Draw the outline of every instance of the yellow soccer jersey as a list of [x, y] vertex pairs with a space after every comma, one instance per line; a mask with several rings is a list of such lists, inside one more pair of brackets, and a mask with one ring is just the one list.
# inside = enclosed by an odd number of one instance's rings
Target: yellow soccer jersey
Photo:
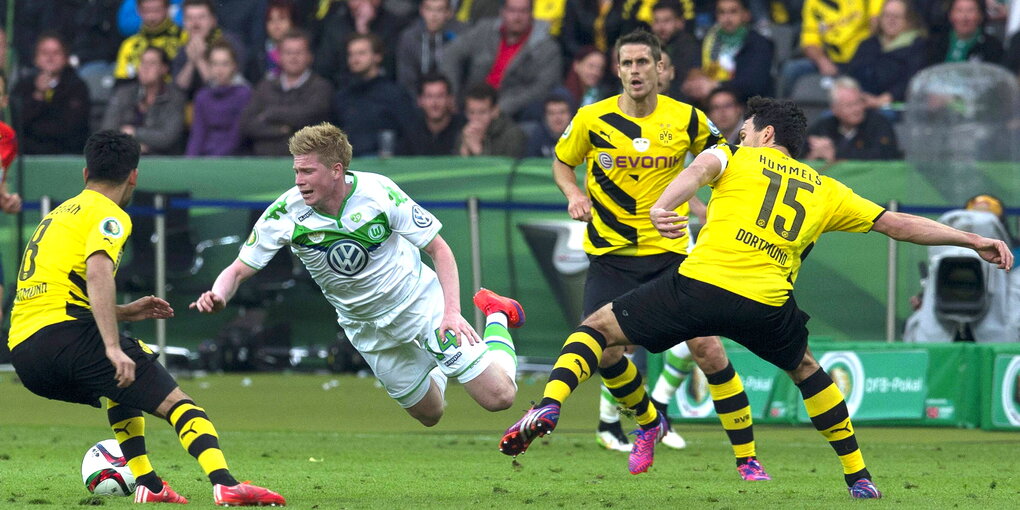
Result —
[[713, 185], [713, 193], [708, 205], [707, 222], [700, 232], [696, 246], [678, 271], [685, 276], [711, 284], [767, 305], [779, 306], [787, 301], [803, 259], [821, 234], [828, 231], [867, 232], [884, 212], [884, 208], [855, 194], [847, 186], [772, 148], [739, 147], [726, 144], [717, 147], [726, 161], [723, 171]]
[[[724, 140], [718, 130], [701, 110], [659, 94], [656, 110], [644, 118], [632, 118], [622, 113], [617, 102], [620, 96], [614, 96], [580, 109], [557, 143], [555, 150], [557, 159], [573, 168], [587, 160], [586, 189], [592, 201], [592, 222], [588, 225], [584, 246], [587, 253], [595, 255], [609, 254], [631, 256], [642, 256], [671, 252], [687, 254], [688, 238], [667, 239], [659, 235], [649, 219], [649, 211], [666, 187], [683, 168], [688, 152], [695, 154]], [[689, 209], [685, 202], [676, 210], [685, 216]]]
[[802, 15], [803, 23], [801, 35], [801, 46], [819, 46], [824, 48], [828, 57], [835, 63], [847, 63], [854, 57], [858, 44], [871, 35], [871, 18], [879, 16], [883, 2], [878, 0], [806, 0], [803, 5]]
[[11, 349], [45, 326], [76, 319], [92, 319], [86, 284], [86, 258], [97, 252], [106, 252], [118, 266], [125, 242], [131, 233], [132, 223], [126, 212], [106, 196], [91, 190], [85, 190], [78, 195], [66, 201], [43, 218], [28, 242], [18, 274], [18, 284], [11, 317], [11, 327], [8, 344]]

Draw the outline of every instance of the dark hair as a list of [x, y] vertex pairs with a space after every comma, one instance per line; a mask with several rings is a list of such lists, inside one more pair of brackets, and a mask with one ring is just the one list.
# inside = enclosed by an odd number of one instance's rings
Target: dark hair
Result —
[[220, 38], [221, 39], [214, 40], [207, 48], [205, 52], [205, 59], [209, 60], [214, 50], [226, 50], [236, 65], [238, 64], [238, 58], [237, 53], [232, 44], [229, 43], [226, 39]]
[[217, 14], [214, 3], [210, 0], [184, 0], [181, 6], [182, 13], [187, 7], [198, 6], [202, 6], [206, 7], [215, 18]]
[[706, 97], [704, 103], [706, 109], [708, 109], [712, 99], [716, 96], [722, 94], [727, 94], [733, 97], [735, 101], [743, 107], [743, 105], [739, 91], [733, 87], [728, 85], [721, 85], [711, 90], [711, 92]]
[[140, 145], [132, 136], [112, 130], [103, 130], [95, 133], [88, 138], [85, 145], [84, 154], [89, 175], [88, 181], [101, 181], [119, 184], [125, 181], [133, 170], [137, 168], [140, 157]]
[[800, 107], [790, 100], [767, 98], [756, 96], [749, 99], [747, 103], [747, 117], [753, 117], [753, 126], [757, 131], [771, 125], [775, 131], [775, 143], [786, 148], [792, 157], [797, 158], [802, 150], [806, 136], [807, 124], [806, 118]]
[[654, 4], [652, 8], [652, 12], [660, 10], [669, 10], [673, 12], [677, 17], [681, 19], [685, 19], [684, 13], [679, 1], [662, 0]]
[[159, 47], [153, 46], [148, 46], [141, 52], [141, 56], [149, 52], [155, 52], [159, 57], [162, 64], [169, 68], [171, 65], [171, 60], [169, 56], [165, 50]]
[[40, 33], [36, 40], [34, 48], [34, 52], [38, 52], [39, 47], [44, 40], [55, 40], [60, 46], [65, 56], [69, 56], [69, 52], [67, 43], [63, 36], [59, 31], [53, 30], [47, 30], [41, 33]]
[[[746, 12], [750, 10], [749, 0], [730, 0], [736, 2], [741, 6], [742, 10], [743, 8]], [[718, 3], [718, 0], [717, 1], [716, 3]]]
[[[164, 5], [164, 7], [169, 8], [171, 0], [161, 0]], [[148, 1], [146, 0], [136, 0], [136, 3], [135, 1], [137, 7], [140, 7], [143, 2]]]
[[648, 31], [639, 28], [617, 39], [614, 50], [615, 54], [619, 58], [620, 51], [623, 45], [632, 44], [644, 45], [650, 48], [654, 62], [658, 62], [661, 58], [662, 49], [661, 48], [661, 43], [657, 37]]
[[452, 90], [452, 83], [446, 75], [437, 71], [433, 71], [423, 75], [419, 80], [417, 86], [417, 94], [420, 96], [424, 91], [426, 85], [433, 83], [442, 83], [445, 85], [448, 95]]
[[498, 94], [497, 90], [486, 82], [478, 82], [468, 87], [465, 93], [465, 99], [484, 100], [489, 100], [491, 105], [496, 105], [498, 102]]
[[305, 31], [297, 28], [293, 28], [286, 32], [281, 38], [281, 44], [284, 40], [295, 39], [300, 39], [304, 41], [309, 51], [312, 51], [312, 44], [310, 35]]
[[364, 34], [356, 33], [348, 38], [345, 48], [349, 49], [351, 44], [356, 41], [365, 40], [369, 42], [373, 54], [379, 55], [383, 55], [385, 50], [383, 41], [379, 36], [373, 33], [366, 33]]
[[284, 12], [291, 21], [292, 25], [293, 26], [297, 25], [297, 21], [296, 8], [293, 0], [269, 0], [266, 10], [265, 22], [269, 20], [269, 16], [272, 11], [276, 10]]

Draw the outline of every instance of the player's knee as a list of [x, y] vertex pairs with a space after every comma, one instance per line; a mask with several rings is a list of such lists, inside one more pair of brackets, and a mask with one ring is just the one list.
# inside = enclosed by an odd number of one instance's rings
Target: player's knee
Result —
[[419, 410], [417, 411], [408, 410], [412, 417], [419, 421], [423, 425], [426, 427], [432, 427], [438, 424], [441, 419], [443, 414], [442, 410], [423, 412]]
[[491, 393], [489, 398], [481, 404], [487, 411], [495, 412], [502, 411], [510, 408], [514, 402], [516, 394], [516, 390], [511, 383], [500, 387]]
[[709, 374], [715, 373], [726, 368], [729, 362], [724, 349], [718, 337], [701, 337], [688, 341], [688, 345], [695, 361], [704, 373]]

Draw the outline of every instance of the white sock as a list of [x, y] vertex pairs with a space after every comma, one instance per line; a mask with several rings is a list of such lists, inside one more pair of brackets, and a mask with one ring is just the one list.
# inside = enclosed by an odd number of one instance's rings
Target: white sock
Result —
[[602, 385], [600, 394], [599, 417], [600, 421], [607, 423], [620, 422], [620, 415], [617, 402], [605, 385]]

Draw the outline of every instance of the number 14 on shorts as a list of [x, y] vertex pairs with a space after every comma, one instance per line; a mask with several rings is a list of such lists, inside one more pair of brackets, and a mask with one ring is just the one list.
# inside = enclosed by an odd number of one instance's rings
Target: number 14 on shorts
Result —
[[448, 349], [457, 347], [457, 341], [455, 333], [451, 331], [447, 331], [442, 335], [438, 328], [434, 332], [434, 339], [427, 340], [424, 344], [426, 350], [442, 362], [448, 355], [444, 354]]

